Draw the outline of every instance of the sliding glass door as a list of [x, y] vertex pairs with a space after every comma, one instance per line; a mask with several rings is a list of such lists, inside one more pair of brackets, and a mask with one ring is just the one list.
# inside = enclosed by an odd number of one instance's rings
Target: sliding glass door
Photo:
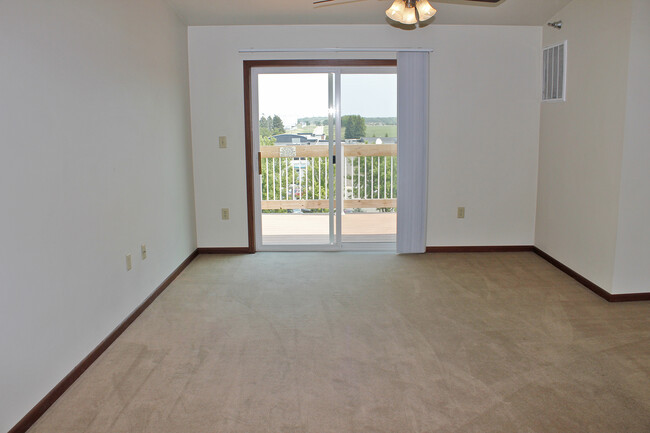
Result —
[[396, 226], [397, 173], [396, 142], [397, 129], [396, 108], [396, 78], [394, 68], [252, 68], [252, 101], [254, 150], [258, 157], [254, 164], [260, 180], [255, 183], [256, 229], [256, 245], [263, 250], [394, 249]]
[[341, 73], [340, 111], [342, 126], [342, 159], [344, 163], [342, 180], [344, 200], [342, 216], [341, 239], [343, 243], [392, 243], [396, 242], [397, 205], [397, 83], [395, 70], [385, 68], [384, 73], [371, 69], [349, 70]]

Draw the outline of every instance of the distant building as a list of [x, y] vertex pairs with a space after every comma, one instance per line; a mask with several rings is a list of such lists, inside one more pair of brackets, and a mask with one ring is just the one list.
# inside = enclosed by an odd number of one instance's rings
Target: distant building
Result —
[[276, 139], [276, 145], [304, 145], [308, 144], [309, 140], [308, 138], [302, 135], [294, 134], [280, 134], [273, 137]]
[[275, 145], [281, 146], [294, 145], [306, 145], [317, 144], [325, 138], [324, 136], [317, 136], [313, 134], [306, 133], [302, 134], [283, 134], [275, 135], [274, 137], [276, 141]]

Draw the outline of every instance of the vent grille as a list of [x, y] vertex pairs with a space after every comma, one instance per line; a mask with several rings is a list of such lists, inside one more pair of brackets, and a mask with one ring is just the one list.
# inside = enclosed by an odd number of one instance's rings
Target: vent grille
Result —
[[566, 50], [567, 41], [545, 48], [543, 52], [543, 78], [542, 101], [565, 101], [566, 72], [566, 66], [565, 68], [567, 48]]

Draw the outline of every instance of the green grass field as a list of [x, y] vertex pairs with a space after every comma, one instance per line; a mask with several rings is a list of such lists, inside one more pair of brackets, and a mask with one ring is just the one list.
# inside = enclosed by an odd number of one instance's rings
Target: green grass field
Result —
[[[385, 137], [387, 133], [389, 137], [397, 137], [397, 125], [366, 125], [366, 133], [367, 137], [379, 137], [377, 138]], [[314, 131], [315, 126], [307, 126], [302, 128], [299, 128], [286, 132], [291, 133], [310, 133]], [[342, 128], [342, 135], [345, 136], [345, 128]]]
[[387, 133], [389, 137], [397, 137], [397, 125], [366, 125], [366, 134], [369, 138], [374, 136], [380, 138], [385, 136]]

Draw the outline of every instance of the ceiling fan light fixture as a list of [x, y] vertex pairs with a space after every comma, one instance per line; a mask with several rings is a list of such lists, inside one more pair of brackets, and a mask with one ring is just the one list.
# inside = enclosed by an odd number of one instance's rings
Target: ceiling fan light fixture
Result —
[[418, 21], [416, 15], [416, 11], [415, 7], [411, 6], [409, 7], [407, 6], [404, 10], [401, 21], [400, 22], [407, 25], [416, 24]]
[[393, 20], [397, 21], [401, 21], [404, 10], [406, 5], [404, 0], [394, 0], [393, 4], [386, 10], [387, 17]]
[[415, 10], [414, 6], [404, 8], [404, 13], [402, 14], [402, 18], [400, 22], [403, 24], [415, 24], [418, 22], [418, 18], [415, 14]]
[[417, 0], [416, 6], [418, 13], [420, 21], [425, 21], [431, 18], [436, 14], [437, 10], [431, 6], [428, 0]]

